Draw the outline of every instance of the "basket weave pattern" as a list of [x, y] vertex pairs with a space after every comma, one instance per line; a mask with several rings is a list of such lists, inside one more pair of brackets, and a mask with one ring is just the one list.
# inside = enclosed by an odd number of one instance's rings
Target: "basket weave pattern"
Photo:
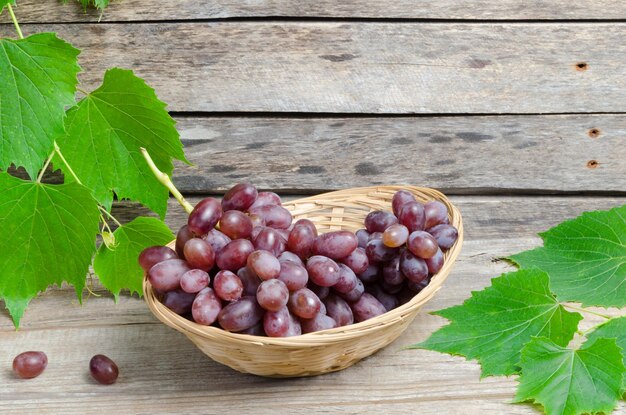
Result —
[[296, 200], [282, 205], [293, 213], [294, 220], [306, 218], [314, 222], [320, 233], [336, 230], [346, 230], [355, 231], [363, 227], [363, 220], [370, 211], [382, 209], [391, 210], [391, 200], [394, 193], [401, 189], [411, 191], [419, 201], [439, 200], [447, 206], [450, 213], [450, 223], [458, 229], [458, 240], [451, 249], [446, 252], [444, 266], [432, 279], [429, 285], [405, 304], [382, 315], [363, 322], [334, 329], [286, 338], [273, 338], [231, 333], [216, 327], [200, 325], [176, 314], [160, 303], [146, 277], [143, 286], [146, 303], [155, 316], [165, 324], [183, 333], [201, 350], [213, 359], [238, 371], [271, 377], [311, 376], [344, 369], [386, 346], [396, 339], [413, 320], [422, 306], [433, 297], [449, 274], [460, 251], [463, 239], [462, 219], [458, 209], [450, 203], [442, 193], [432, 189], [407, 186], [376, 186], [342, 190]]

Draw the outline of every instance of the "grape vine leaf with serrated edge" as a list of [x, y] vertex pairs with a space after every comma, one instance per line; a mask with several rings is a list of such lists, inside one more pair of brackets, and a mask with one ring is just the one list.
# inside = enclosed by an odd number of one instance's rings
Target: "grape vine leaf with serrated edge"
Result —
[[536, 338], [527, 344], [522, 351], [521, 366], [522, 370], [515, 402], [533, 401], [542, 405], [547, 415], [577, 415], [585, 413], [610, 413], [615, 407], [621, 395], [621, 379], [626, 370], [622, 361], [621, 349], [617, 345], [615, 339], [605, 339], [589, 340], [578, 350], [573, 350], [562, 347], [545, 338]]
[[[83, 8], [86, 10], [90, 5], [102, 10], [107, 7], [110, 1], [111, 0], [77, 0], [78, 2], [82, 4]], [[67, 4], [69, 0], [63, 0], [63, 4]]]
[[537, 267], [548, 273], [552, 290], [561, 301], [581, 302], [584, 306], [626, 307], [626, 205], [606, 211], [586, 212], [577, 218], [564, 222], [540, 235], [544, 241], [544, 246], [514, 255], [509, 258], [524, 268]]
[[111, 248], [101, 244], [93, 263], [94, 270], [102, 284], [117, 297], [121, 289], [129, 289], [131, 293], [135, 292], [141, 295], [142, 291], [143, 270], [138, 263], [138, 257], [142, 250], [150, 246], [163, 245], [173, 240], [174, 236], [167, 226], [161, 221], [155, 218], [147, 217], [139, 217], [115, 230], [114, 234], [115, 244]]
[[17, 327], [25, 309], [32, 298], [52, 284], [61, 284], [64, 280], [74, 285], [80, 299], [88, 269], [93, 254], [96, 250], [95, 239], [98, 232], [99, 212], [97, 204], [87, 189], [75, 183], [56, 185], [43, 184], [22, 180], [11, 176], [5, 172], [0, 172], [0, 227], [2, 234], [0, 241], [0, 294]]
[[[140, 202], [157, 213], [163, 218], [167, 210], [168, 191], [154, 176], [140, 152], [140, 147], [145, 147], [160, 170], [170, 175], [173, 170], [172, 157], [186, 162], [179, 135], [174, 126], [175, 122], [165, 109], [165, 104], [158, 99], [153, 89], [131, 71], [114, 68], [107, 71], [102, 85], [69, 110], [66, 122], [66, 134], [57, 139], [62, 153], [82, 183], [91, 190], [96, 200], [110, 210], [114, 191], [120, 199], [125, 198]], [[66, 172], [66, 179], [70, 176], [65, 165], [54, 158], [53, 163]]]
[[450, 324], [441, 328], [425, 341], [409, 347], [426, 349], [464, 356], [469, 359], [477, 359], [482, 366], [482, 377], [493, 375], [510, 375], [518, 372], [521, 347], [536, 336], [547, 336], [563, 347], [572, 339], [579, 321], [583, 318], [580, 314], [567, 312], [556, 300], [550, 290], [548, 276], [543, 271], [532, 269], [504, 274], [492, 280], [492, 285], [479, 292], [472, 292], [472, 296], [461, 305], [448, 308], [433, 313], [451, 321]]
[[[626, 365], [626, 316], [615, 318], [608, 320], [594, 329], [594, 331], [587, 335], [588, 341], [595, 340], [601, 338], [615, 338], [618, 346], [622, 349], [622, 352], [624, 365]], [[626, 393], [626, 372], [623, 377], [622, 390]]]
[[40, 33], [18, 40], [0, 39], [0, 169], [5, 170], [12, 164], [23, 166], [31, 177], [35, 177], [42, 164], [52, 151], [55, 138], [64, 133], [65, 106], [75, 105], [75, 94], [77, 82], [77, 74], [80, 70], [77, 61], [79, 51], [52, 33]]

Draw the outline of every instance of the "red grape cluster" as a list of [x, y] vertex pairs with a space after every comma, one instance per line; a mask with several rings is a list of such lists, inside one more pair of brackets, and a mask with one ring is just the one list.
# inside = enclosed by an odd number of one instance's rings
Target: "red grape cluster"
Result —
[[198, 203], [189, 216], [187, 224], [178, 231], [175, 250], [162, 246], [149, 247], [140, 254], [139, 261], [154, 289], [160, 294], [162, 302], [173, 311], [203, 325], [215, 325], [228, 331], [275, 337], [287, 337], [346, 325], [370, 319], [407, 302], [428, 284], [431, 276], [443, 267], [443, 252], [451, 247], [457, 239], [457, 229], [450, 225], [446, 206], [436, 200], [422, 205], [409, 191], [399, 191], [392, 197], [393, 212], [373, 211], [365, 219], [365, 228], [354, 233], [347, 231], [334, 231], [319, 235], [312, 221], [302, 218], [293, 224], [290, 212], [282, 206], [279, 196], [271, 192], [258, 192], [252, 184], [244, 183], [235, 186], [228, 191], [221, 202], [214, 198], [207, 198]]

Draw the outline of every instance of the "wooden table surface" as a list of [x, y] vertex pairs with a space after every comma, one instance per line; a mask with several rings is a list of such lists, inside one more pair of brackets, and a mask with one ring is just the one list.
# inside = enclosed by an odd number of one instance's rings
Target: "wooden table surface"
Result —
[[[241, 413], [436, 414], [539, 414], [531, 405], [509, 405], [515, 390], [515, 378], [479, 378], [478, 364], [457, 357], [401, 347], [423, 340], [446, 321], [426, 312], [458, 304], [511, 266], [496, 258], [540, 245], [537, 233], [588, 210], [605, 209], [626, 203], [626, 4], [621, 0], [555, 0], [543, 2], [520, 0], [359, 0], [298, 2], [293, 0], [115, 1], [102, 16], [94, 10], [84, 14], [79, 6], [51, 1], [18, 0], [17, 14], [25, 33], [53, 30], [82, 49], [80, 78], [87, 89], [97, 85], [105, 69], [114, 65], [133, 69], [153, 86], [175, 116], [192, 166], [177, 165], [174, 182], [194, 202], [207, 194], [218, 194], [237, 182], [247, 180], [288, 197], [356, 186], [405, 183], [438, 188], [448, 194], [464, 215], [466, 236], [462, 254], [443, 288], [396, 343], [347, 370], [313, 378], [278, 380], [239, 374], [208, 359], [183, 336], [160, 323], [139, 298], [122, 295], [117, 306], [95, 281], [94, 290], [101, 295], [78, 305], [71, 288], [52, 288], [33, 301], [16, 333], [6, 312], [0, 314], [0, 414], [171, 413], [237, 414]], [[50, 361], [47, 371], [37, 379], [22, 382], [11, 375], [10, 362], [18, 352], [44, 349]], [[90, 357], [101, 352], [115, 359], [122, 372], [117, 384], [105, 388], [90, 380], [87, 368]], [[147, 212], [134, 204], [118, 203], [114, 213], [126, 220]], [[172, 201], [166, 223], [174, 230], [186, 221], [182, 210]], [[0, 17], [0, 36], [14, 36], [6, 15]], [[616, 413], [626, 413], [623, 401]]]

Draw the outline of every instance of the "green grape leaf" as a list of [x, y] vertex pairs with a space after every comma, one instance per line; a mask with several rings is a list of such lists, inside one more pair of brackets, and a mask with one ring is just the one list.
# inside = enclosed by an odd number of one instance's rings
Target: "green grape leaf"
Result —
[[2, 11], [6, 5], [11, 4], [11, 5], [15, 5], [15, 0], [0, 0], [0, 12], [2, 12]]
[[[107, 7], [110, 1], [111, 0], [78, 0], [76, 1], [80, 2], [85, 10], [90, 6], [92, 6], [102, 10]], [[66, 4], [68, 3], [68, 0], [63, 0], [63, 3]]]
[[135, 292], [141, 295], [142, 291], [143, 270], [138, 263], [138, 257], [142, 250], [150, 246], [167, 244], [173, 240], [174, 236], [167, 226], [161, 221], [155, 218], [145, 217], [139, 217], [117, 229], [113, 234], [115, 241], [114, 246], [107, 247], [104, 243], [100, 247], [94, 260], [94, 270], [103, 285], [117, 297], [122, 289], [129, 289], [131, 293]]
[[564, 222], [541, 234], [545, 246], [511, 256], [511, 259], [522, 267], [537, 267], [548, 273], [552, 290], [561, 301], [581, 302], [584, 306], [621, 307], [626, 306], [626, 205], [606, 211], [587, 212], [575, 219]]
[[420, 348], [464, 356], [469, 359], [477, 359], [482, 366], [482, 376], [499, 375], [510, 375], [519, 372], [520, 352], [523, 346], [535, 336], [548, 337], [560, 345], [566, 346], [576, 332], [578, 323], [583, 317], [579, 314], [566, 311], [556, 300], [550, 291], [548, 275], [541, 271], [535, 269], [514, 271], [492, 279], [492, 285], [475, 293], [461, 305], [438, 311], [434, 313], [451, 321], [449, 325], [442, 327], [424, 342], [411, 346], [411, 348]]
[[96, 251], [95, 238], [98, 232], [99, 212], [97, 204], [87, 189], [77, 184], [48, 185], [22, 180], [11, 176], [5, 172], [0, 172], [0, 192], [2, 196], [0, 203], [0, 228], [3, 232], [0, 241], [0, 294], [17, 327], [25, 309], [32, 298], [52, 284], [59, 284], [66, 281], [74, 285], [78, 296], [81, 296], [92, 255]]
[[[172, 157], [186, 161], [175, 123], [166, 110], [165, 104], [158, 99], [153, 89], [129, 70], [111, 69], [106, 72], [102, 85], [69, 110], [66, 120], [66, 134], [57, 140], [64, 156], [82, 183], [92, 191], [95, 199], [109, 209], [113, 200], [113, 190], [120, 199], [125, 198], [140, 202], [157, 213], [163, 218], [167, 210], [168, 191], [154, 176], [140, 152], [140, 147], [145, 147], [160, 170], [170, 175], [173, 170]], [[56, 159], [52, 162], [64, 171], [68, 168]]]
[[[622, 349], [623, 362], [626, 366], [626, 316], [623, 317], [613, 318], [598, 326], [594, 331], [587, 335], [588, 341], [592, 341], [601, 338], [615, 338], [618, 346]], [[622, 386], [623, 388], [623, 392], [626, 392], [626, 373], [624, 373]]]
[[12, 164], [24, 167], [31, 177], [35, 177], [42, 164], [52, 151], [55, 138], [64, 132], [65, 107], [75, 104], [75, 94], [77, 82], [77, 74], [80, 70], [77, 61], [79, 50], [59, 38], [53, 33], [40, 33], [18, 40], [0, 39], [0, 108], [0, 169], [5, 170]]
[[626, 369], [622, 361], [621, 351], [614, 339], [599, 339], [586, 342], [578, 351], [564, 348], [545, 338], [536, 338], [523, 348], [521, 362], [522, 372], [515, 402], [533, 401], [542, 405], [547, 415], [571, 415], [603, 413], [609, 414], [615, 407], [621, 395], [621, 380]]

